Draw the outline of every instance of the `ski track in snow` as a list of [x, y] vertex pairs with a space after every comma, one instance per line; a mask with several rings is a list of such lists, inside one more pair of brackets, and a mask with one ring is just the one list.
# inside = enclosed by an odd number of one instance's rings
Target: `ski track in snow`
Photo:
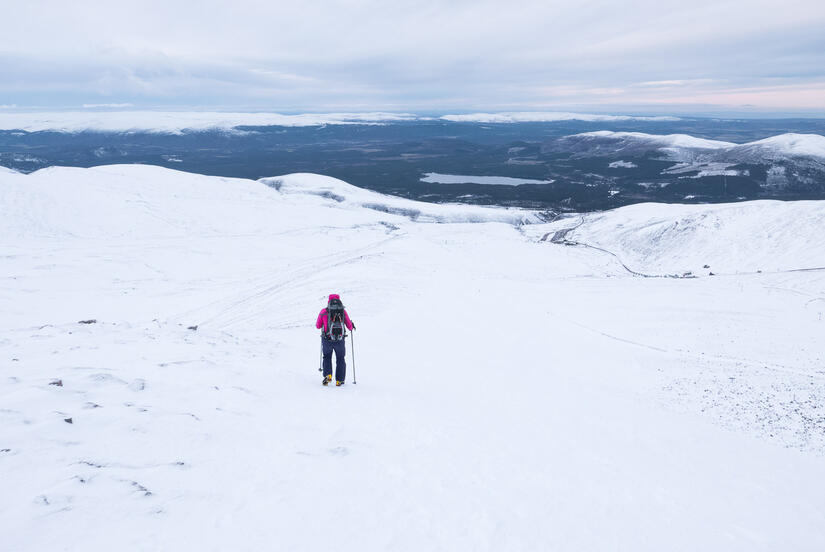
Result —
[[[30, 175], [0, 174], [0, 209], [4, 248], [0, 261], [0, 469], [4, 482], [0, 521], [4, 550], [226, 549], [347, 550], [821, 550], [825, 545], [825, 348], [825, 273], [797, 269], [825, 265], [825, 248], [818, 239], [801, 239], [825, 219], [822, 202], [755, 202], [730, 206], [642, 206], [515, 228], [498, 212], [438, 206], [437, 217], [481, 222], [424, 223], [402, 214], [409, 207], [426, 214], [428, 206], [400, 204], [396, 213], [362, 207], [345, 184], [306, 175], [280, 177], [281, 191], [258, 182], [197, 176], [149, 167], [108, 167], [88, 170], [54, 169]], [[358, 385], [324, 389], [319, 385], [316, 316], [328, 292], [340, 292], [356, 323]], [[696, 278], [637, 278], [615, 261], [652, 275], [693, 273]], [[343, 201], [318, 195], [329, 188]], [[401, 324], [399, 312], [407, 313], [414, 324]]]

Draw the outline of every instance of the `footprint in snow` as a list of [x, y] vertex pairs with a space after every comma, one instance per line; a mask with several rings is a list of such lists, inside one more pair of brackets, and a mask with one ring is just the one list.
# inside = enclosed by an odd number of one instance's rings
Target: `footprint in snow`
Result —
[[330, 455], [337, 456], [345, 456], [349, 454], [349, 450], [347, 447], [343, 446], [339, 446], [327, 450]]
[[120, 480], [126, 483], [130, 484], [130, 486], [134, 488], [136, 492], [140, 492], [145, 496], [152, 496], [153, 493], [147, 488], [136, 481], [126, 480]]
[[103, 373], [97, 373], [89, 376], [90, 380], [100, 383], [111, 383], [126, 384], [125, 381], [109, 374]]

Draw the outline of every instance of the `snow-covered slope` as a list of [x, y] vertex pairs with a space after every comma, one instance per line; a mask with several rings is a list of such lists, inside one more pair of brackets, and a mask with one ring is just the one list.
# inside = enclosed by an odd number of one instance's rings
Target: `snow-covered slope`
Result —
[[[201, 234], [242, 233], [259, 233], [296, 225], [337, 221], [358, 208], [377, 211], [377, 216], [394, 223], [410, 219], [426, 222], [501, 222], [519, 224], [541, 221], [541, 217], [530, 211], [462, 205], [427, 204], [379, 194], [356, 187], [337, 179], [317, 175], [299, 174], [262, 179], [269, 189], [257, 182], [240, 179], [209, 177], [145, 165], [109, 165], [88, 169], [60, 167], [44, 169], [26, 176], [15, 173], [17, 178], [6, 183], [4, 194], [6, 212], [16, 214], [0, 220], [2, 235], [135, 236], [183, 236], [195, 229]], [[286, 211], [277, 222], [262, 206], [269, 205], [273, 211], [282, 208], [286, 194], [291, 204], [329, 207], [323, 212], [311, 209]], [[233, 206], [233, 217], [225, 216], [228, 204]], [[129, 209], [131, 216], [123, 217], [123, 209]]]
[[262, 182], [284, 194], [306, 194], [318, 196], [334, 201], [344, 208], [360, 207], [402, 216], [421, 222], [500, 222], [517, 225], [541, 222], [544, 218], [539, 214], [528, 210], [509, 208], [491, 208], [468, 205], [423, 203], [381, 194], [357, 187], [335, 178], [309, 174], [294, 174], [285, 176], [260, 179]]
[[703, 139], [684, 134], [655, 135], [637, 132], [594, 131], [575, 135], [568, 138], [578, 138], [584, 141], [595, 139], [608, 140], [655, 148], [674, 148], [705, 149], [709, 150], [733, 147], [735, 143]]
[[[54, 550], [821, 550], [825, 545], [824, 347], [825, 279], [823, 271], [735, 274], [755, 268], [799, 269], [819, 259], [822, 208], [818, 202], [787, 204], [768, 202], [696, 207], [644, 205], [532, 226], [505, 210], [422, 204], [372, 194], [335, 180], [311, 175], [288, 175], [259, 182], [194, 175], [148, 166], [111, 166], [88, 169], [53, 168], [27, 175], [0, 172], [0, 465], [3, 551]], [[349, 348], [349, 382], [342, 388], [321, 388], [315, 317], [329, 292], [340, 293], [358, 327]], [[677, 270], [709, 258], [722, 275], [685, 279], [635, 277], [616, 258], [641, 270]], [[564, 239], [616, 249], [564, 245]]]
[[580, 156], [620, 156], [624, 155], [641, 156], [650, 151], [657, 151], [670, 160], [682, 162], [690, 162], [717, 151], [735, 147], [734, 143], [699, 138], [683, 134], [657, 135], [635, 132], [594, 131], [567, 136], [545, 145], [546, 149], [570, 153]]
[[790, 157], [810, 157], [825, 161], [825, 136], [814, 134], [801, 134], [788, 133], [759, 140], [739, 145], [731, 149], [730, 155], [743, 158], [775, 160]]
[[635, 132], [596, 131], [568, 136], [556, 141], [570, 151], [592, 155], [612, 155], [616, 154], [660, 150], [670, 159], [681, 160], [699, 155], [721, 157], [753, 161], [773, 160], [790, 157], [809, 157], [825, 159], [825, 137], [815, 134], [784, 134], [744, 144], [704, 139], [683, 134], [657, 135]]
[[573, 217], [531, 229], [533, 235], [572, 228], [565, 236], [566, 240], [601, 248], [617, 255], [631, 270], [648, 274], [670, 274], [745, 273], [761, 271], [781, 271], [825, 266], [825, 240], [813, 239], [818, 229], [825, 229], [825, 201], [752, 201], [739, 203], [715, 205], [637, 204], [610, 211]]

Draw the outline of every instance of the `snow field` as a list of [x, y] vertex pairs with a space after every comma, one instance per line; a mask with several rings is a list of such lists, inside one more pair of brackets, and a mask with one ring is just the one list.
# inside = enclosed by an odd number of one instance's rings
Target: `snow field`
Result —
[[[505, 210], [423, 205], [392, 198], [364, 198], [343, 182], [307, 175], [279, 177], [281, 184], [204, 177], [151, 167], [115, 166], [90, 169], [52, 169], [28, 175], [0, 175], [0, 233], [4, 247], [0, 285], [0, 428], [0, 469], [5, 482], [0, 527], [9, 550], [201, 549], [206, 550], [466, 550], [819, 550], [825, 544], [823, 404], [823, 272], [754, 272], [777, 255], [776, 269], [797, 268], [820, 253], [817, 245], [797, 246], [821, 214], [820, 204], [760, 202], [727, 206], [636, 206], [586, 218], [567, 238], [611, 248], [614, 254], [540, 239], [581, 222], [576, 218], [517, 227]], [[352, 385], [351, 341], [349, 383], [341, 389], [320, 387], [315, 317], [329, 292], [340, 292], [355, 322], [357, 385]], [[616, 258], [641, 271], [682, 271], [706, 261], [721, 274], [689, 279], [632, 277]], [[749, 249], [752, 228], [771, 227], [760, 250]], [[742, 252], [706, 237], [722, 231]]]

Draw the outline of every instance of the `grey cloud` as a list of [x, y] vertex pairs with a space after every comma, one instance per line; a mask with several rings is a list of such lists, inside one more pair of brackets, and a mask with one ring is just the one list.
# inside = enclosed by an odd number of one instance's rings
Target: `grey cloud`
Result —
[[[0, 39], [0, 104], [29, 105], [33, 100], [63, 105], [70, 99], [86, 103], [133, 103], [137, 105], [260, 106], [273, 109], [363, 108], [368, 109], [486, 109], [614, 102], [618, 105], [656, 101], [690, 93], [713, 93], [729, 88], [825, 83], [825, 9], [820, 1], [788, 0], [780, 9], [762, 0], [688, 3], [679, 1], [589, 2], [559, 5], [549, 2], [388, 2], [341, 0], [321, 2], [193, 2], [148, 0], [136, 6], [80, 0], [66, 5], [33, 1], [11, 5], [6, 15], [26, 25], [12, 25]], [[681, 86], [639, 86], [656, 81], [684, 81]]]

